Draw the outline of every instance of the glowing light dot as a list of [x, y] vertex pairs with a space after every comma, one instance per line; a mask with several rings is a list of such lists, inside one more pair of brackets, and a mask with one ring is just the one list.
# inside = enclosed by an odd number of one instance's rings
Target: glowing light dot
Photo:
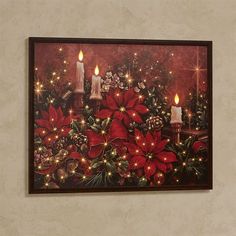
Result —
[[50, 80], [50, 83], [53, 84], [53, 80]]
[[108, 172], [108, 175], [111, 176], [113, 174], [110, 172]]
[[41, 169], [43, 167], [40, 165], [39, 164], [38, 169]]
[[141, 95], [139, 95], [139, 99], [142, 99], [144, 97]]
[[147, 144], [143, 143], [141, 144], [144, 146]]
[[62, 132], [64, 132], [64, 129], [61, 129]]
[[85, 124], [85, 120], [81, 120], [81, 124]]
[[58, 159], [54, 162], [59, 163], [59, 160]]
[[167, 142], [170, 142], [170, 139], [167, 139]]
[[121, 166], [122, 165], [119, 161], [118, 165]]
[[99, 122], [101, 120], [98, 118], [97, 117], [96, 122]]
[[144, 79], [143, 82], [146, 83], [146, 79]]
[[154, 146], [156, 144], [152, 143], [151, 142], [151, 146]]
[[199, 158], [200, 163], [202, 160], [202, 158]]
[[45, 186], [48, 186], [50, 184], [46, 183], [45, 182]]
[[104, 146], [107, 146], [109, 144], [106, 142], [105, 141]]
[[68, 82], [69, 87], [71, 84], [71, 82]]
[[68, 62], [65, 60], [62, 62], [65, 64]]
[[137, 163], [133, 163], [135, 164], [133, 165], [137, 167], [139, 165]]
[[126, 155], [123, 155], [123, 159], [126, 159]]
[[75, 172], [75, 170], [72, 170], [73, 175]]
[[176, 179], [177, 184], [179, 181], [179, 179]]
[[146, 168], [149, 170], [152, 168], [149, 166]]
[[83, 179], [86, 179], [86, 176], [83, 176]]
[[64, 176], [59, 177], [62, 179], [64, 179]]
[[90, 166], [87, 168], [90, 170], [93, 168]]
[[170, 71], [169, 70], [169, 74], [172, 74], [174, 72]]
[[161, 183], [158, 179], [157, 183], [160, 184]]
[[134, 151], [137, 153], [139, 153], [139, 150]]
[[133, 117], [137, 115], [135, 114], [134, 112], [132, 115]]
[[35, 70], [36, 71], [39, 69], [36, 67]]
[[174, 171], [177, 172], [177, 168], [175, 168]]
[[42, 151], [42, 147], [39, 147], [38, 150], [41, 151]]
[[60, 48], [59, 47], [59, 51], [62, 51], [64, 49]]
[[125, 110], [124, 106], [123, 108], [122, 106], [120, 109], [121, 112], [124, 112]]
[[53, 76], [56, 75], [56, 72], [53, 72], [52, 74]]
[[85, 109], [89, 109], [89, 106], [87, 105], [86, 104]]
[[51, 141], [51, 138], [48, 138], [48, 141]]
[[61, 79], [59, 78], [61, 77], [57, 76], [57, 80]]
[[105, 131], [103, 130], [100, 132], [103, 134], [105, 134]]
[[168, 158], [164, 157], [164, 161], [168, 160], [166, 159]]
[[67, 72], [67, 70], [65, 69], [62, 71]]
[[57, 135], [54, 137], [57, 139], [60, 137]]
[[121, 95], [118, 93], [115, 95], [118, 97]]
[[186, 163], [184, 162], [181, 164], [184, 166], [186, 166]]
[[127, 81], [130, 83], [133, 81], [130, 79]]
[[124, 76], [127, 78], [130, 76], [127, 74]]
[[141, 138], [138, 136], [135, 138], [138, 140]]

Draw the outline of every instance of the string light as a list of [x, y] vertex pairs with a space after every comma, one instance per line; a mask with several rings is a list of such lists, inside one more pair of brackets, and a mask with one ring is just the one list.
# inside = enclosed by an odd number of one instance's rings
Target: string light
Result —
[[81, 178], [86, 179], [86, 176], [85, 175]]
[[82, 158], [81, 161], [84, 162], [85, 162], [85, 158]]
[[184, 162], [181, 164], [184, 166], [186, 166], [186, 163]]
[[46, 186], [50, 185], [46, 182], [45, 185]]
[[64, 71], [64, 73], [68, 71], [66, 69], [62, 70]]
[[38, 69], [39, 68], [35, 67], [35, 71], [38, 71]]
[[57, 80], [61, 79], [60, 78], [60, 76], [57, 76]]
[[105, 131], [103, 130], [100, 132], [103, 134], [105, 134]]
[[87, 105], [86, 104], [85, 109], [89, 109], [89, 106]]
[[59, 48], [60, 53], [63, 49], [61, 48]]
[[121, 112], [124, 112], [125, 110], [124, 106], [123, 108], [122, 106], [120, 109]]
[[111, 176], [113, 174], [110, 172], [108, 172], [108, 175]]
[[107, 146], [109, 144], [106, 142], [105, 141], [104, 146]]
[[84, 125], [85, 124], [85, 120], [81, 120], [81, 124]]
[[137, 167], [139, 165], [137, 163], [133, 163], [135, 164], [133, 165]]

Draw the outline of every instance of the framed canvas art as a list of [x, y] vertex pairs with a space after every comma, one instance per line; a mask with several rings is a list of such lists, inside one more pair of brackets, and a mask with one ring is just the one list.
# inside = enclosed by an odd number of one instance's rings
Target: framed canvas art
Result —
[[212, 41], [185, 41], [106, 39], [42, 38], [29, 38], [29, 193], [95, 192], [100, 191], [136, 191], [212, 189]]

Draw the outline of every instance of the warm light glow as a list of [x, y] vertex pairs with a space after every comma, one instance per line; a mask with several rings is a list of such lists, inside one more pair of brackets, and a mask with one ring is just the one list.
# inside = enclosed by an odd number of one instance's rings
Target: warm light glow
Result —
[[98, 65], [96, 65], [95, 70], [95, 75], [97, 76], [99, 74], [99, 70]]
[[179, 103], [179, 98], [178, 94], [176, 94], [174, 100], [176, 105], [180, 104]]
[[78, 56], [79, 61], [82, 61], [83, 59], [83, 53], [81, 49]]

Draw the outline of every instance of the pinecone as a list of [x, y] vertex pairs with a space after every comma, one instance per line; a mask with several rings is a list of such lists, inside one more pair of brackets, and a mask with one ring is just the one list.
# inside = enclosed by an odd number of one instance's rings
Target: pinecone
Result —
[[163, 126], [163, 122], [161, 117], [159, 116], [152, 116], [146, 120], [146, 123], [148, 130], [160, 130]]
[[66, 147], [68, 144], [68, 138], [64, 137], [61, 138], [54, 143], [53, 148], [56, 152], [56, 153], [63, 149], [66, 149]]
[[84, 144], [87, 144], [87, 136], [79, 132], [80, 133], [77, 133], [73, 134], [71, 138], [72, 138], [74, 144], [78, 147], [79, 147]]

